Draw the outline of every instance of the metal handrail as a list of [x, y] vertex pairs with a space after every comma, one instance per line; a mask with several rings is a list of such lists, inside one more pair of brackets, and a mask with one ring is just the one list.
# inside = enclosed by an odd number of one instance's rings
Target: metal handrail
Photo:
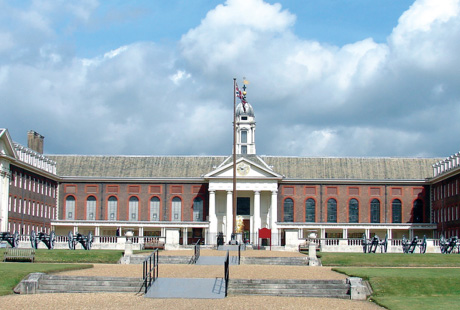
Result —
[[189, 263], [192, 264], [196, 264], [196, 263], [200, 256], [200, 245], [199, 243], [201, 239], [200, 239], [195, 243], [194, 248], [194, 254], [191, 259]]
[[227, 297], [228, 288], [229, 278], [229, 251], [227, 251], [227, 254], [224, 263], [224, 269], [225, 287], [225, 297]]
[[158, 249], [155, 249], [152, 254], [151, 254], [144, 260], [143, 265], [143, 286], [140, 288], [145, 287], [145, 292], [146, 294], [148, 290], [158, 277], [158, 269], [159, 258], [158, 253], [159, 253]]
[[241, 257], [241, 244], [239, 244], [238, 247], [238, 265], [240, 265]]

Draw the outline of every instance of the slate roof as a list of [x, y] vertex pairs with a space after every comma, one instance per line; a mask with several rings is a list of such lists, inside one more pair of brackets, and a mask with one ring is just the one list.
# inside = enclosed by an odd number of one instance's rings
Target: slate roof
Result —
[[432, 164], [439, 160], [435, 158], [334, 158], [312, 158], [290, 157], [261, 156], [264, 161], [278, 173], [285, 176], [290, 179], [337, 179], [360, 180], [422, 180], [433, 176]]
[[[269, 166], [273, 167], [273, 171], [284, 176], [288, 179], [299, 180], [319, 180], [323, 179], [334, 180], [422, 180], [433, 176], [432, 165], [441, 159], [437, 158], [332, 158], [298, 157], [254, 156], [248, 159], [260, 165], [262, 159]], [[212, 171], [217, 167], [231, 162], [231, 157], [227, 156], [98, 156], [76, 155], [48, 155], [47, 157], [57, 162], [57, 174], [62, 177], [141, 178], [198, 178]]]

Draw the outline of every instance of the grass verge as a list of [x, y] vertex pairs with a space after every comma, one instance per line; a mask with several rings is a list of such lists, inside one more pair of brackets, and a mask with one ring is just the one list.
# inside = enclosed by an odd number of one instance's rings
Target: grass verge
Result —
[[372, 295], [372, 300], [378, 304], [392, 310], [405, 309], [414, 309], [418, 310], [427, 309], [457, 309], [460, 302], [460, 269], [454, 268], [435, 268], [431, 269], [427, 268], [333, 268], [333, 270], [352, 276], [360, 277], [369, 281], [374, 291]]
[[[118, 262], [122, 255], [123, 251], [119, 250], [92, 250], [88, 251], [84, 250], [66, 250], [56, 249], [52, 250], [42, 249], [36, 249], [35, 262], [42, 263], [105, 263], [109, 264]], [[0, 256], [3, 257], [3, 253], [6, 249], [0, 249]]]
[[452, 255], [438, 254], [413, 254], [391, 253], [373, 253], [369, 254], [359, 253], [326, 253], [322, 252], [320, 255], [323, 266], [372, 267], [460, 267], [460, 255], [450, 254]]
[[30, 273], [37, 272], [50, 273], [62, 271], [71, 270], [91, 268], [93, 266], [90, 264], [52, 264], [18, 263], [0, 263], [0, 296], [2, 295], [13, 294], [13, 289], [24, 277]]

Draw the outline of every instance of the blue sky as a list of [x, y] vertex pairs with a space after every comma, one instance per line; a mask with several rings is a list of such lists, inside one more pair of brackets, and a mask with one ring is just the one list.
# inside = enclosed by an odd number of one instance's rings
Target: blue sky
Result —
[[[145, 1], [107, 1], [101, 2], [95, 13], [97, 20], [86, 26], [75, 30], [70, 37], [78, 55], [84, 57], [93, 57], [105, 51], [138, 41], [177, 42], [190, 29], [198, 25], [208, 11], [225, 2], [201, 0], [187, 1]], [[301, 38], [315, 40], [339, 46], [371, 37], [377, 42], [385, 42], [402, 13], [409, 8], [413, 1], [403, 0], [360, 0], [350, 1], [336, 0], [274, 1], [266, 1], [272, 4], [279, 3], [297, 17], [293, 30], [295, 34]], [[68, 33], [63, 32], [63, 40], [68, 40]], [[63, 21], [64, 27], [67, 21]]]
[[254, 106], [257, 122], [256, 142], [258, 154], [288, 156], [416, 156], [445, 157], [459, 150], [460, 83], [460, 0], [369, 0], [275, 1], [271, 0], [181, 1], [57, 1], [36, 0], [15, 2], [0, 0], [0, 97], [2, 101], [0, 127], [8, 128], [14, 140], [25, 145], [27, 131], [33, 129], [45, 136], [45, 152], [53, 154], [212, 155], [231, 154], [232, 91], [233, 77], [249, 79], [248, 100]]

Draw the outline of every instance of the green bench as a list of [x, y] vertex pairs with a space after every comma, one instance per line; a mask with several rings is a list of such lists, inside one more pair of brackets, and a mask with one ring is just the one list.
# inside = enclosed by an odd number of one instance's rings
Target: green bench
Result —
[[3, 262], [10, 261], [18, 261], [29, 260], [34, 263], [35, 255], [35, 249], [28, 249], [10, 248], [6, 248], [4, 254]]

